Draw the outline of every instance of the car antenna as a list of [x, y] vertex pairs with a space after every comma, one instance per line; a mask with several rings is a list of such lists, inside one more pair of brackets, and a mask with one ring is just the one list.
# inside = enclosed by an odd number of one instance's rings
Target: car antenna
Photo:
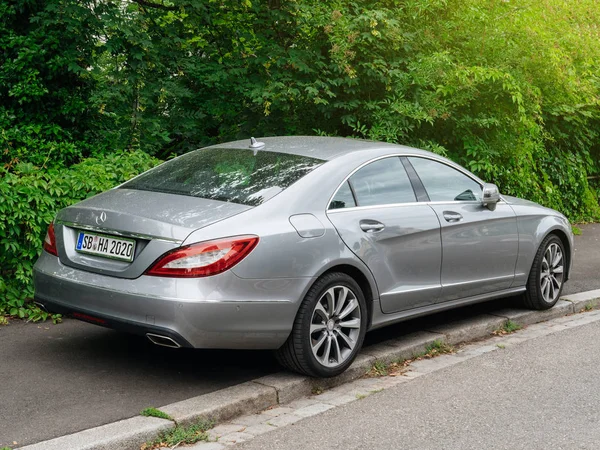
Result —
[[249, 148], [254, 149], [254, 155], [256, 155], [258, 150], [262, 148], [264, 148], [265, 144], [266, 143], [258, 141], [253, 137], [251, 137], [250, 142]]

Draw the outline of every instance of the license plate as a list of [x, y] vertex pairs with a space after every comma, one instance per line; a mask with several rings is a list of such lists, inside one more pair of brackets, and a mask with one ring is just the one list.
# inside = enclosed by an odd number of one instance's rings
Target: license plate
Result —
[[136, 243], [133, 239], [119, 238], [98, 234], [86, 232], [79, 232], [75, 250], [79, 252], [103, 257], [113, 259], [130, 262], [133, 261]]

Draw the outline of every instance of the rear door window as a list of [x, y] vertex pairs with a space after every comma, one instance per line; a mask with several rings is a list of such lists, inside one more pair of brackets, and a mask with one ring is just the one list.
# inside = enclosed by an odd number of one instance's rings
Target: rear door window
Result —
[[372, 162], [363, 167], [349, 178], [350, 185], [354, 192], [358, 206], [370, 206], [414, 202], [416, 199], [412, 185], [403, 165], [398, 157], [389, 157]]
[[352, 192], [349, 185], [347, 180], [338, 190], [335, 196], [332, 200], [330, 204], [329, 209], [340, 209], [344, 208], [355, 207], [356, 205]]
[[134, 189], [198, 197], [255, 206], [261, 204], [279, 193], [323, 163], [320, 159], [291, 154], [243, 149], [217, 148], [196, 150], [159, 166], [120, 187], [126, 189]]

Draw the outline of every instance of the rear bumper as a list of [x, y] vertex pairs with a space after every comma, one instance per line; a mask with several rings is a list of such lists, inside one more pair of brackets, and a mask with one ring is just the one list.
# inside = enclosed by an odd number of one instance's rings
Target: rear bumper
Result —
[[34, 268], [35, 300], [50, 311], [70, 315], [78, 319], [99, 325], [137, 334], [151, 333], [170, 337], [183, 347], [243, 349], [274, 349], [280, 347], [288, 337], [301, 299], [313, 280], [309, 278], [264, 280], [242, 279], [229, 272], [206, 278], [192, 279], [180, 279], [143, 276], [133, 280], [116, 278], [83, 271], [62, 265], [56, 257], [43, 252]]
[[190, 348], [193, 346], [179, 334], [169, 329], [118, 319], [82, 309], [62, 304], [55, 301], [44, 300], [36, 297], [34, 301], [48, 312], [68, 316], [93, 324], [133, 334], [146, 336], [149, 333], [169, 337], [181, 347]]

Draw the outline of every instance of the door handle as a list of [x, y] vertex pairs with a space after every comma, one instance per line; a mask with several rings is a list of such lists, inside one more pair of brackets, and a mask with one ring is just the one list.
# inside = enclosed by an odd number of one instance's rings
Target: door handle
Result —
[[448, 222], [458, 222], [462, 220], [463, 218], [464, 217], [460, 214], [455, 212], [449, 211], [444, 211], [443, 214], [444, 219]]
[[386, 227], [383, 223], [373, 220], [361, 220], [360, 223], [360, 227], [362, 231], [370, 233], [381, 231]]

